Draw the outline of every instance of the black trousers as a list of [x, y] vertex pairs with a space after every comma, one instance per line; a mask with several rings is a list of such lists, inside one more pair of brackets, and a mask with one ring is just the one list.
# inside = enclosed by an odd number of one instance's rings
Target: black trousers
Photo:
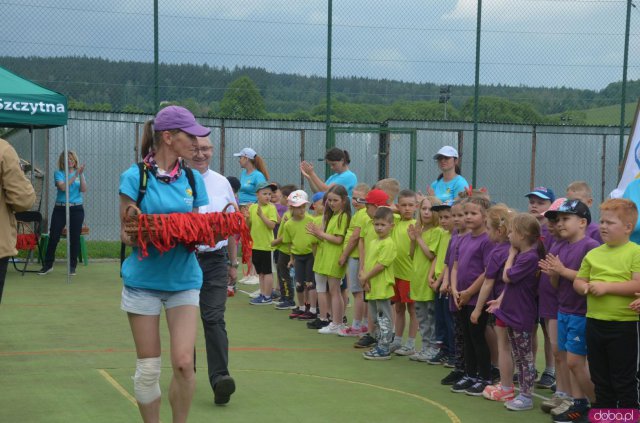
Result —
[[491, 372], [490, 351], [485, 336], [485, 331], [487, 323], [488, 315], [484, 310], [478, 320], [478, 324], [474, 324], [469, 320], [475, 306], [464, 305], [458, 313], [460, 323], [464, 337], [464, 351], [465, 371], [468, 376], [473, 377], [478, 377], [486, 381], [491, 380]]
[[5, 280], [8, 266], [9, 257], [3, 257], [5, 258], [0, 258], [0, 302], [1, 304]]
[[[61, 236], [62, 231], [66, 224], [65, 206], [55, 206], [52, 215], [49, 230], [49, 239], [43, 267], [52, 267], [55, 259], [55, 252]], [[67, 238], [70, 243], [70, 266], [72, 269], [77, 267], [77, 263], [80, 249], [80, 238], [84, 217], [84, 210], [82, 205], [70, 206], [70, 228], [68, 229]]]
[[595, 392], [596, 400], [592, 408], [638, 408], [640, 395], [638, 375], [639, 361], [639, 322], [629, 322], [607, 321], [587, 318], [586, 329], [586, 337], [588, 356], [588, 361], [591, 379], [595, 386]]
[[276, 250], [278, 252], [276, 265], [277, 263], [277, 274], [280, 292], [282, 300], [286, 300], [293, 301], [294, 291], [293, 281], [290, 274], [290, 270], [287, 266], [291, 256], [284, 253]]
[[228, 364], [228, 340], [224, 315], [226, 307], [228, 274], [228, 261], [226, 248], [212, 252], [198, 255], [198, 260], [203, 272], [203, 283], [200, 293], [200, 311], [205, 337], [209, 381], [213, 389], [221, 376], [229, 375]]

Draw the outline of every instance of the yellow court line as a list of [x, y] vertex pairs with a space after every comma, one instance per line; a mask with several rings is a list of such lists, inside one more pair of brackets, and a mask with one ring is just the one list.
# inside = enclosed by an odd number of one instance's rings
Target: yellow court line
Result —
[[106, 370], [102, 369], [98, 369], [98, 371], [103, 377], [105, 379], [119, 392], [130, 402], [137, 408], [138, 406], [137, 402], [135, 398], [129, 394], [129, 392], [120, 385]]
[[448, 416], [452, 423], [461, 423], [460, 418], [449, 408], [437, 402], [422, 396], [408, 392], [382, 386], [373, 384], [346, 379], [294, 372], [279, 371], [275, 370], [253, 369], [233, 369], [233, 371], [248, 372], [257, 372], [278, 374], [285, 375], [289, 375], [302, 376], [331, 381], [336, 381], [350, 384], [363, 386], [373, 388], [406, 396], [425, 402], [440, 409], [442, 411]]

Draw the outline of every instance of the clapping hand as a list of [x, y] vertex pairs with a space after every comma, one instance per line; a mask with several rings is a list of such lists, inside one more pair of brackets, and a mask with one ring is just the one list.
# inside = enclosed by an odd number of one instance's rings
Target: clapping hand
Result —
[[407, 233], [411, 241], [415, 241], [417, 238], [417, 229], [414, 224], [410, 224], [407, 229]]

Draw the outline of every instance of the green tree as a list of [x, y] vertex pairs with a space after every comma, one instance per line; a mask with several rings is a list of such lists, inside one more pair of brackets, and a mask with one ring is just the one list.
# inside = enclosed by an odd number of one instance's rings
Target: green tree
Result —
[[[528, 103], [518, 103], [498, 97], [487, 96], [479, 98], [479, 120], [486, 122], [532, 123], [542, 123], [545, 119]], [[467, 120], [473, 120], [474, 99], [470, 98], [464, 105], [461, 110], [462, 116]]]
[[237, 118], [264, 118], [266, 115], [266, 110], [264, 100], [255, 83], [248, 76], [242, 76], [231, 83], [227, 88], [220, 104], [220, 113], [222, 117]]

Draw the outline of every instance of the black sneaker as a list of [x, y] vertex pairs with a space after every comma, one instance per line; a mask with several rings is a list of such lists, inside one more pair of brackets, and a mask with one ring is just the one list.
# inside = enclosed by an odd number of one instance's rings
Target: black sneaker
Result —
[[221, 377], [219, 381], [215, 385], [213, 389], [214, 393], [214, 403], [217, 405], [223, 405], [229, 403], [230, 397], [236, 390], [234, 379], [230, 376], [226, 375]]
[[447, 376], [441, 380], [441, 384], [444, 385], [453, 385], [458, 382], [458, 381], [464, 377], [464, 371], [453, 369]]
[[359, 340], [354, 343], [354, 348], [370, 348], [376, 345], [377, 343], [374, 337], [373, 337], [368, 333], [364, 335], [359, 339]]
[[342, 323], [346, 325], [348, 322], [346, 314], [344, 317], [343, 315], [343, 319]]
[[546, 389], [550, 389], [553, 385], [555, 382], [555, 376], [547, 372], [543, 372], [539, 380], [536, 381], [535, 384], [536, 387]]
[[462, 378], [451, 387], [451, 391], [455, 393], [464, 393], [476, 383], [471, 377], [467, 376], [463, 376]]
[[[579, 408], [574, 405], [572, 405], [568, 410], [560, 414], [552, 417], [555, 423], [572, 423], [580, 421], [581, 418], [584, 421], [588, 421], [589, 408]], [[587, 420], [584, 420], [585, 416]]]
[[53, 267], [43, 267], [36, 273], [39, 275], [45, 275], [49, 273], [53, 270]]
[[275, 309], [280, 310], [290, 310], [296, 308], [295, 303], [291, 300], [284, 300], [276, 304]]
[[296, 319], [300, 317], [305, 312], [299, 307], [297, 307], [293, 309], [289, 315], [289, 319]]
[[487, 386], [491, 383], [489, 381], [479, 380], [470, 387], [469, 388], [465, 390], [465, 394], [472, 396], [481, 396], [486, 386]]
[[499, 382], [500, 380], [500, 372], [498, 368], [496, 367], [492, 367], [491, 370], [491, 378], [492, 384], [495, 384]]
[[445, 368], [455, 368], [455, 361], [456, 361], [454, 356], [450, 356], [448, 357], [447, 357], [445, 362], [444, 365]]
[[317, 330], [329, 325], [330, 321], [326, 320], [322, 320], [318, 318], [314, 320], [309, 322], [307, 322], [307, 328], [311, 329], [315, 329]]
[[435, 365], [441, 365], [445, 363], [447, 358], [445, 353], [441, 348], [440, 350], [435, 356], [428, 360], [427, 361], [428, 364]]

